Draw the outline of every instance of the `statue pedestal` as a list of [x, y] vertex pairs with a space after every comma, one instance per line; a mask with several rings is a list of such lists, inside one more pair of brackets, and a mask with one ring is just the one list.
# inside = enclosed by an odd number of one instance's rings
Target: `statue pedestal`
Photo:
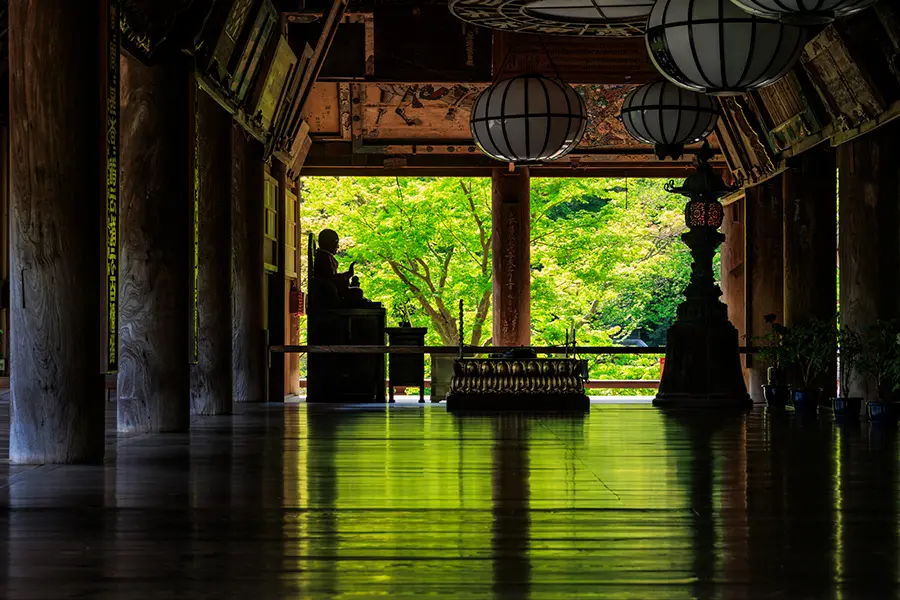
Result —
[[[308, 377], [307, 402], [338, 403], [385, 403], [385, 356], [379, 354], [309, 353], [308, 358]], [[309, 314], [308, 336], [310, 345], [362, 345], [383, 346], [385, 338], [385, 310], [381, 308], [322, 310]]]

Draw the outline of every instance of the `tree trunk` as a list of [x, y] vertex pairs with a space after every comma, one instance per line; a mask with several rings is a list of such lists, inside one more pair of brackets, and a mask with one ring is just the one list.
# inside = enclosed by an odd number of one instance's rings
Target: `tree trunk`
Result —
[[163, 64], [149, 68], [123, 53], [121, 60], [121, 104], [123, 131], [120, 180], [122, 201], [120, 221], [121, 258], [120, 267], [120, 286], [118, 404], [118, 431], [123, 432], [175, 432], [188, 430], [190, 421], [190, 333], [191, 261], [192, 251], [190, 223], [193, 204], [190, 194], [191, 159], [189, 149], [190, 78], [182, 64]]
[[10, 361], [11, 367], [10, 462], [19, 463], [102, 462], [104, 450], [104, 389], [100, 358], [102, 321], [99, 308], [105, 270], [102, 258], [102, 210], [105, 185], [101, 119], [101, 70], [107, 66], [99, 61], [98, 43], [105, 20], [105, 3], [12, 2], [9, 6], [10, 134], [10, 204], [12, 236]]

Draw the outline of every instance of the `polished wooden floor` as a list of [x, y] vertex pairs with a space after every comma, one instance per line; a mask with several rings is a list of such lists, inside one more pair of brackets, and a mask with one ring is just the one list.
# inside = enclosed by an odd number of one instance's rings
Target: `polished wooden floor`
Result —
[[[900, 574], [900, 475], [896, 429], [766, 413], [763, 409], [737, 416], [666, 415], [648, 406], [597, 405], [583, 418], [451, 416], [440, 406], [350, 407], [332, 408], [291, 404], [239, 408], [238, 416], [198, 419], [191, 434], [109, 439], [109, 461], [98, 467], [16, 467], [0, 461], [0, 599], [141, 598], [287, 598], [642, 599], [880, 599], [897, 597]], [[3, 432], [8, 424], [8, 405], [0, 405]]]

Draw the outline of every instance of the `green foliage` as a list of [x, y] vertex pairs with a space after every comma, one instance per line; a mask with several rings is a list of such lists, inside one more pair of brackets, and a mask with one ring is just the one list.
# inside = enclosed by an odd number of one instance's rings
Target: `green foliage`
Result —
[[[777, 322], [775, 314], [769, 314], [764, 317], [769, 329], [764, 335], [751, 338], [753, 344], [758, 345], [759, 349], [757, 356], [768, 367], [774, 371], [777, 376], [788, 361], [788, 350], [785, 340], [787, 333], [787, 329], [781, 324]], [[770, 382], [780, 384], [783, 382]]]
[[415, 309], [408, 315], [413, 326], [429, 326], [428, 344], [453, 345], [458, 343], [458, 300], [465, 301], [467, 343], [480, 346], [485, 340], [485, 332], [490, 330], [491, 265], [490, 246], [490, 181], [485, 179], [415, 178], [347, 178], [306, 178], [302, 180], [302, 226], [304, 231], [317, 232], [326, 227], [334, 228], [341, 236], [342, 262], [357, 261], [357, 270], [367, 297], [383, 302], [393, 319], [412, 303]]
[[880, 398], [882, 393], [889, 389], [895, 391], [900, 388], [900, 325], [895, 321], [878, 320], [864, 330], [861, 336], [860, 352], [858, 364], [859, 373], [869, 382], [874, 383], [876, 393]]
[[793, 367], [799, 372], [804, 388], [808, 388], [815, 379], [826, 372], [835, 355], [835, 345], [837, 334], [835, 323], [835, 319], [811, 319], [803, 323], [788, 329], [784, 340], [787, 356], [786, 366]]
[[[575, 178], [558, 179], [532, 178], [531, 306], [533, 345], [563, 345], [567, 332], [575, 328], [579, 345], [611, 345], [640, 328], [646, 332], [648, 345], [663, 345], [690, 276], [690, 252], [682, 242], [684, 198], [665, 193], [662, 180]], [[486, 178], [303, 178], [301, 191], [303, 231], [315, 233], [328, 226], [340, 233], [342, 269], [354, 259], [367, 297], [384, 303], [391, 316], [410, 313], [412, 325], [429, 327], [428, 344], [456, 345], [459, 299], [465, 302], [466, 343], [489, 346], [491, 326], [491, 181]], [[634, 357], [603, 357], [592, 363], [591, 377], [658, 379], [658, 357]]]

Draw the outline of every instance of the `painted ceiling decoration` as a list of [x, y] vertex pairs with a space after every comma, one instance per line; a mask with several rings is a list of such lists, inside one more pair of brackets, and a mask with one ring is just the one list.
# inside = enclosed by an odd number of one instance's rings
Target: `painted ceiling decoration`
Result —
[[[643, 35], [647, 14], [609, 22], [573, 17], [554, 16], [534, 10], [535, 0], [450, 0], [449, 5], [450, 12], [463, 21], [479, 26], [511, 33], [523, 33], [593, 37], [634, 37]], [[619, 0], [624, 3], [628, 0]]]

